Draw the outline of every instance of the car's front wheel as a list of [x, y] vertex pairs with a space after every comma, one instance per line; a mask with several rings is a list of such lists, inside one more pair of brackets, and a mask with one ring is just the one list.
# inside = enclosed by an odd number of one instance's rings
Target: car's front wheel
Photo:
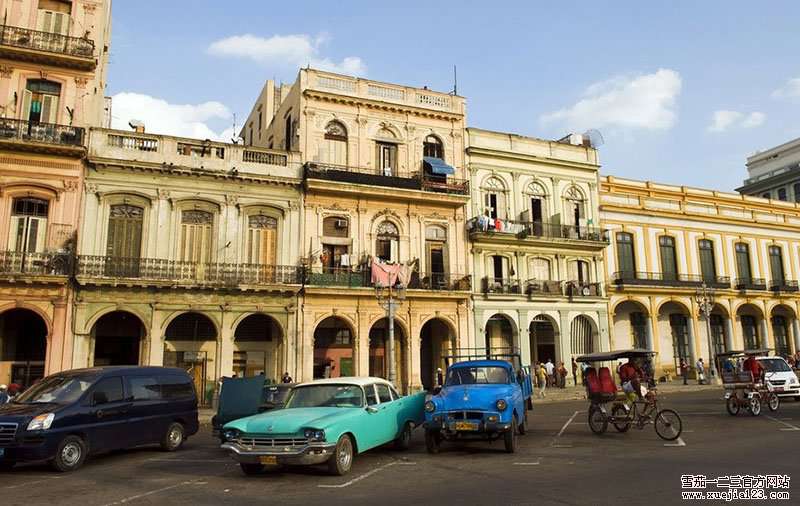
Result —
[[394, 442], [395, 449], [403, 451], [409, 449], [411, 441], [412, 430], [412, 426], [410, 422], [406, 422], [403, 426], [397, 438]]
[[353, 460], [354, 452], [352, 440], [348, 435], [342, 435], [337, 442], [337, 444], [333, 455], [328, 461], [328, 469], [330, 473], [339, 476], [346, 475], [351, 469]]
[[164, 435], [160, 444], [162, 449], [169, 452], [175, 451], [180, 448], [184, 441], [185, 437], [185, 431], [182, 424], [175, 422], [170, 425]]
[[70, 472], [76, 470], [82, 466], [86, 458], [88, 449], [84, 440], [78, 436], [72, 435], [64, 438], [60, 443], [57, 448], [55, 456], [52, 462], [52, 466], [59, 472]]
[[514, 453], [516, 450], [517, 442], [516, 438], [518, 429], [518, 423], [515, 415], [512, 420], [512, 425], [509, 430], [504, 433], [504, 441], [505, 451], [508, 453]]

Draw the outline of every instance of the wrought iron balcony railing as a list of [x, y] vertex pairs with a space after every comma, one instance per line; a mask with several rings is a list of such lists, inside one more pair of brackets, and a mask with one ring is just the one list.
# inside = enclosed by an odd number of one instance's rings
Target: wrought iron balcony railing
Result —
[[87, 38], [79, 38], [55, 33], [40, 31], [14, 26], [0, 25], [0, 45], [10, 46], [24, 49], [40, 51], [90, 59], [94, 57], [95, 49], [94, 42]]
[[448, 176], [437, 176], [417, 171], [403, 171], [396, 169], [380, 169], [376, 167], [361, 167], [331, 164], [318, 162], [308, 162], [305, 166], [305, 178], [310, 179], [319, 179], [377, 186], [418, 190], [459, 195], [469, 195], [469, 182], [465, 180], [452, 178]]
[[530, 296], [563, 296], [564, 292], [563, 281], [546, 280], [528, 279], [525, 284], [525, 293]]
[[735, 279], [734, 286], [737, 290], [767, 290], [767, 284], [764, 278], [740, 277]]
[[224, 287], [232, 287], [244, 285], [303, 284], [303, 268], [295, 266], [236, 263], [204, 263], [148, 258], [125, 258], [105, 256], [78, 256], [76, 276], [82, 278], [120, 280], [129, 280]]
[[[350, 268], [324, 268], [318, 271], [307, 271], [305, 284], [312, 286], [323, 287], [373, 287], [370, 271], [366, 269]], [[446, 273], [425, 273], [411, 272], [407, 285], [407, 289], [413, 289], [439, 291], [471, 291], [471, 277], [466, 275]]]
[[482, 290], [485, 293], [500, 294], [522, 294], [522, 285], [519, 279], [515, 278], [484, 277], [482, 281]]
[[575, 281], [571, 281], [566, 284], [566, 295], [571, 298], [590, 297], [598, 297], [602, 296], [602, 285], [599, 283], [590, 283]]
[[618, 285], [662, 286], [677, 287], [700, 287], [705, 282], [711, 288], [730, 288], [730, 280], [726, 277], [716, 277], [712, 283], [710, 279], [705, 278], [701, 275], [682, 274], [674, 273], [651, 272], [617, 271], [612, 276], [613, 282]]
[[466, 222], [469, 233], [490, 235], [497, 234], [514, 236], [520, 239], [535, 238], [576, 240], [590, 241], [605, 244], [609, 244], [609, 235], [608, 230], [595, 227], [591, 227], [557, 224], [541, 222], [530, 222], [511, 220], [499, 220], [486, 217], [476, 217]]
[[772, 280], [770, 283], [770, 290], [777, 292], [798, 292], [799, 289], [798, 285], [798, 281], [792, 280], [780, 279], [782, 280]]
[[69, 147], [82, 147], [84, 142], [84, 136], [85, 132], [83, 128], [65, 125], [34, 122], [29, 121], [5, 118], [0, 118], [0, 141], [29, 141]]
[[67, 253], [36, 253], [8, 251], [0, 252], [0, 275], [9, 276], [62, 276], [67, 277], [72, 273], [73, 257]]

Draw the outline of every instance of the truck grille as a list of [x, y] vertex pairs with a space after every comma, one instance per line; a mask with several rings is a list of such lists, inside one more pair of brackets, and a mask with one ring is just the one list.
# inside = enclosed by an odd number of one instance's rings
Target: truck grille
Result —
[[447, 413], [448, 419], [463, 420], [482, 420], [484, 416], [484, 413], [480, 411], [453, 411]]
[[0, 446], [10, 444], [14, 442], [18, 426], [18, 423], [0, 423]]
[[769, 380], [769, 383], [775, 386], [782, 386], [784, 385], [786, 381], [784, 380]]
[[258, 448], [301, 448], [306, 446], [310, 442], [306, 439], [300, 438], [270, 438], [248, 437], [241, 437], [235, 440], [235, 442], [245, 447]]

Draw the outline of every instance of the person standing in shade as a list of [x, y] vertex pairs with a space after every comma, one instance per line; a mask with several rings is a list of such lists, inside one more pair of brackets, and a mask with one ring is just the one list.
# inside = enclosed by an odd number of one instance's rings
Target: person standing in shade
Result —
[[556, 374], [557, 374], [558, 386], [559, 388], [564, 389], [566, 386], [566, 381], [567, 371], [563, 361], [559, 362], [559, 366], [558, 366]]
[[578, 365], [575, 359], [575, 357], [572, 357], [571, 362], [572, 374], [574, 383], [577, 387], [578, 383], [578, 377], [577, 375]]
[[285, 384], [291, 383], [294, 381], [293, 380], [287, 371], [282, 375], [281, 382]]
[[444, 381], [443, 372], [441, 368], [437, 368], [436, 376], [437, 386], [443, 386]]
[[679, 367], [681, 376], [683, 377], [683, 385], [688, 385], [688, 377], [689, 367], [685, 360], [681, 358]]
[[702, 357], [700, 357], [694, 366], [696, 366], [698, 383], [700, 385], [705, 384], [705, 365]]

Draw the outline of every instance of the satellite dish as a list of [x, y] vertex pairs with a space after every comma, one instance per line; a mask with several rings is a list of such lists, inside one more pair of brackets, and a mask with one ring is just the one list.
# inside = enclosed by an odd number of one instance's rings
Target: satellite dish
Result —
[[602, 135], [599, 130], [595, 129], [590, 129], [583, 133], [584, 137], [588, 138], [593, 148], [597, 148], [604, 144], [604, 139]]

